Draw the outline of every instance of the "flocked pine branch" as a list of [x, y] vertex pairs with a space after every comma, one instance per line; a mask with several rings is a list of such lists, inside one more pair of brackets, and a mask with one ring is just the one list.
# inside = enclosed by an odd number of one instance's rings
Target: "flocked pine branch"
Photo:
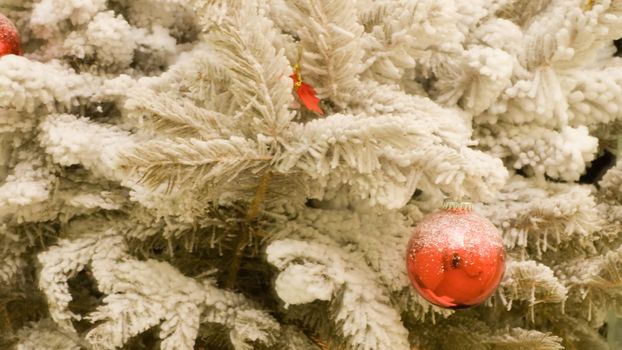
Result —
[[[504, 169], [496, 167], [497, 164], [485, 164], [488, 159], [485, 155], [465, 147], [456, 150], [442, 144], [444, 139], [436, 135], [423, 125], [412, 122], [412, 118], [395, 116], [365, 117], [335, 114], [326, 118], [306, 123], [297, 141], [287, 146], [288, 150], [278, 161], [278, 170], [284, 172], [297, 169], [306, 173], [323, 188], [331, 188], [345, 183], [349, 185], [354, 197], [369, 198], [372, 204], [378, 203], [390, 208], [397, 208], [404, 205], [418, 186], [428, 190], [440, 189], [459, 196], [468, 193], [475, 197], [486, 197], [486, 187], [478, 185], [476, 179], [484, 179], [484, 174], [491, 176], [488, 180], [491, 186], [496, 186], [504, 182], [505, 174]], [[432, 152], [437, 156], [432, 160], [426, 156]], [[420, 145], [415, 149], [408, 146], [414, 144]]]
[[78, 60], [93, 61], [98, 63], [95, 69], [115, 72], [131, 70], [131, 64], [135, 62], [135, 56], [138, 51], [149, 55], [150, 59], [141, 63], [147, 66], [152, 65], [156, 67], [172, 58], [176, 51], [176, 41], [167, 28], [160, 26], [154, 26], [150, 28], [136, 28], [130, 25], [124, 17], [111, 11], [105, 11], [97, 14], [82, 30], [73, 32], [63, 41], [63, 48], [67, 56], [71, 56]]
[[[136, 60], [135, 54], [140, 52], [149, 54], [149, 59], [139, 62], [143, 66], [156, 69], [176, 53], [176, 40], [170, 31], [171, 23], [178, 22], [174, 20], [154, 22], [150, 25], [136, 18], [131, 25], [125, 17], [107, 9], [106, 2], [99, 0], [87, 3], [76, 1], [45, 0], [35, 5], [30, 23], [34, 36], [47, 41], [42, 50], [46, 56], [71, 58], [75, 61], [97, 63], [89, 65], [81, 65], [83, 69], [96, 73], [128, 71]], [[162, 9], [170, 8], [179, 11], [181, 17], [185, 14], [181, 5], [172, 7], [163, 0], [158, 7]], [[128, 12], [136, 12], [131, 4], [123, 4]], [[189, 23], [193, 23], [193, 18], [186, 14], [185, 18]], [[68, 28], [72, 29], [69, 34], [65, 33]], [[192, 31], [192, 24], [187, 29]]]
[[50, 308], [52, 318], [64, 331], [74, 333], [74, 328], [69, 320], [81, 318], [69, 311], [68, 304], [72, 300], [67, 281], [78, 272], [88, 267], [97, 283], [97, 288], [106, 295], [103, 299], [104, 304], [84, 318], [97, 325], [86, 334], [86, 340], [96, 348], [113, 349], [122, 346], [132, 337], [154, 326], [158, 326], [162, 349], [192, 349], [199, 332], [201, 322], [219, 323], [230, 329], [231, 340], [236, 349], [245, 350], [250, 349], [248, 342], [261, 341], [269, 344], [273, 339], [269, 334], [278, 330], [278, 325], [272, 318], [245, 301], [244, 297], [215, 288], [211, 282], [200, 283], [193, 279], [182, 275], [168, 263], [152, 260], [140, 261], [129, 257], [123, 237], [110, 230], [103, 233], [97, 233], [72, 240], [64, 240], [57, 246], [40, 255], [39, 259], [43, 266], [39, 280], [39, 285], [46, 295]]
[[152, 90], [138, 90], [131, 94], [124, 107], [128, 111], [127, 118], [134, 119], [139, 126], [152, 129], [156, 132], [174, 137], [196, 138], [207, 140], [225, 137], [233, 135], [231, 118], [219, 112], [199, 107], [190, 100], [181, 98], [174, 98], [164, 93], [157, 93]]
[[[587, 9], [583, 9], [584, 1], [555, 1], [547, 7], [525, 28], [523, 35], [505, 34], [507, 42], [516, 38], [520, 43], [516, 56], [518, 63], [514, 70], [513, 85], [505, 90], [498, 102], [493, 105], [488, 112], [509, 122], [520, 124], [528, 122], [549, 128], [565, 128], [569, 121], [569, 99], [580, 97], [580, 94], [572, 98], [573, 76], [568, 74], [570, 68], [578, 69], [587, 62], [592, 62], [598, 58], [598, 51], [610, 43], [608, 37], [615, 38], [617, 33], [622, 30], [620, 4], [616, 1], [607, 1]], [[557, 35], [547, 35], [554, 31]], [[587, 70], [584, 75], [589, 75]]]
[[442, 55], [431, 57], [431, 69], [436, 79], [434, 86], [437, 101], [447, 105], [459, 104], [463, 109], [477, 115], [487, 110], [511, 84], [511, 78], [514, 67], [514, 60], [512, 56], [503, 50], [489, 47], [475, 45], [468, 49], [454, 55]]
[[[132, 19], [132, 23], [134, 23], [142, 28], [163, 28], [167, 29], [176, 41], [180, 38], [183, 40], [191, 40], [195, 38], [199, 30], [198, 25], [198, 16], [201, 13], [193, 10], [191, 2], [184, 0], [134, 0], [123, 3], [128, 13], [128, 17]], [[176, 16], [170, 16], [173, 12]]]
[[550, 0], [509, 0], [500, 2], [496, 11], [495, 15], [501, 18], [511, 20], [519, 25], [523, 25], [529, 19], [537, 15], [553, 2]]
[[[5, 155], [11, 148], [11, 142], [17, 137], [22, 137], [32, 131], [36, 125], [36, 121], [30, 118], [24, 118], [21, 112], [11, 109], [3, 109], [0, 113], [0, 131], [3, 133], [0, 136], [0, 143], [5, 151]], [[7, 159], [3, 156], [1, 167], [2, 165], [1, 171], [6, 171], [6, 163]]]
[[11, 228], [5, 227], [0, 230], [0, 284], [3, 286], [11, 286], [15, 283], [21, 269], [25, 266], [26, 262], [23, 256], [26, 251], [28, 246], [21, 236]]
[[622, 161], [618, 161], [615, 166], [608, 170], [599, 183], [600, 187], [600, 192], [607, 198], [620, 201], [622, 200]]
[[448, 319], [439, 324], [429, 335], [423, 338], [426, 339], [424, 348], [431, 348], [443, 350], [449, 350], [464, 346], [470, 349], [479, 350], [559, 350], [564, 349], [561, 338], [548, 332], [544, 332], [516, 327], [510, 328], [501, 328], [497, 329], [483, 322], [462, 316]]
[[284, 302], [291, 305], [303, 304], [318, 300], [331, 300], [336, 307], [335, 313], [332, 317], [341, 329], [341, 333], [353, 349], [409, 349], [406, 330], [402, 324], [398, 313], [391, 305], [387, 291], [372, 279], [373, 274], [362, 260], [353, 251], [346, 257], [343, 250], [333, 245], [287, 239], [273, 241], [267, 248], [267, 260], [281, 271], [275, 283], [277, 293]]
[[61, 62], [50, 62], [46, 64], [29, 60], [23, 57], [15, 56], [4, 57], [0, 62], [0, 92], [0, 107], [8, 109], [15, 109], [19, 111], [30, 112], [26, 115], [34, 116], [36, 111], [52, 112], [58, 110], [65, 110], [77, 104], [79, 99], [92, 96], [99, 81], [96, 77], [85, 74], [78, 75], [71, 69], [62, 65]]
[[39, 126], [40, 132], [38, 136], [41, 145], [57, 164], [67, 166], [80, 164], [95, 174], [111, 180], [121, 181], [125, 179], [126, 175], [120, 167], [120, 157], [123, 150], [131, 149], [136, 142], [134, 137], [127, 132], [117, 127], [94, 122], [85, 117], [79, 118], [72, 115], [64, 114], [58, 115], [54, 114], [48, 116]]
[[299, 44], [303, 50], [301, 64], [303, 79], [313, 85], [319, 98], [328, 98], [339, 107], [344, 108], [349, 104], [355, 102], [356, 91], [359, 87], [359, 75], [363, 68], [362, 61], [364, 54], [362, 43], [363, 28], [357, 21], [357, 13], [355, 7], [351, 2], [342, 0], [328, 1], [296, 0], [292, 1], [275, 1], [279, 16], [285, 16], [290, 30], [294, 32], [299, 39]]
[[195, 139], [158, 139], [142, 143], [125, 156], [124, 161], [127, 166], [134, 169], [142, 177], [140, 181], [153, 188], [164, 186], [170, 191], [175, 188], [180, 187], [195, 189], [216, 188], [239, 177], [242, 172], [256, 173], [266, 168], [272, 159], [266, 147], [249, 140], [239, 137], [232, 137], [228, 139], [214, 139], [206, 141]]
[[[486, 6], [488, 18], [483, 19], [478, 23], [477, 27], [473, 29], [468, 37], [469, 41], [480, 45], [484, 45], [496, 49], [501, 49], [512, 56], [513, 61], [516, 63], [516, 53], [522, 49], [521, 47], [516, 45], [516, 42], [522, 42], [524, 34], [519, 20], [510, 20], [503, 17], [494, 17], [495, 13], [498, 15], [502, 10], [494, 6]], [[515, 2], [525, 3], [525, 5], [534, 4], [536, 1], [529, 1], [519, 0]], [[518, 64], [513, 67], [519, 70], [512, 73], [522, 72], [521, 68]]]
[[345, 209], [307, 209], [300, 212], [296, 220], [287, 226], [285, 230], [279, 232], [277, 236], [300, 235], [304, 229], [312, 229], [323, 235], [330, 237], [337, 242], [344, 244], [356, 244], [357, 251], [361, 252], [370, 266], [376, 270], [391, 291], [399, 291], [409, 284], [406, 273], [402, 268], [405, 258], [403, 248], [412, 233], [412, 228], [406, 218], [398, 212], [392, 211], [381, 212], [368, 210], [353, 211]]
[[[457, 197], [468, 196], [473, 199], [487, 200], [493, 197], [494, 191], [502, 186], [507, 176], [507, 171], [498, 160], [491, 157], [487, 154], [470, 148], [475, 142], [471, 139], [472, 129], [469, 116], [454, 109], [443, 108], [426, 97], [406, 94], [392, 86], [382, 85], [372, 81], [363, 81], [363, 87], [360, 91], [360, 99], [370, 102], [365, 105], [353, 107], [354, 112], [370, 115], [380, 115], [388, 119], [399, 116], [401, 121], [410, 125], [419, 132], [434, 136], [439, 138], [427, 138], [420, 147], [430, 147], [429, 142], [433, 141], [436, 166], [436, 170], [445, 173], [439, 176], [421, 176], [417, 187], [426, 192], [442, 197], [447, 192]], [[447, 167], [451, 167], [454, 171], [446, 171]], [[408, 123], [415, 120], [415, 124]], [[457, 183], [462, 185], [454, 187]]]
[[16, 350], [32, 350], [36, 349], [45, 350], [63, 349], [70, 350], [80, 350], [86, 344], [82, 341], [74, 334], [68, 332], [60, 328], [50, 319], [45, 319], [32, 324], [19, 331], [16, 336], [18, 341], [15, 347]]
[[575, 260], [564, 264], [560, 269], [564, 276], [569, 289], [573, 294], [572, 302], [587, 303], [588, 307], [587, 312], [584, 317], [590, 320], [594, 317], [600, 319], [604, 318], [605, 313], [622, 298], [622, 275], [620, 271], [620, 265], [622, 261], [622, 247], [609, 251], [601, 256], [595, 256], [586, 260]]
[[461, 48], [461, 41], [465, 38], [458, 28], [460, 24], [455, 2], [451, 1], [438, 2], [434, 1], [401, 2], [387, 1], [374, 1], [366, 2], [356, 2], [359, 7], [359, 20], [366, 30], [363, 40], [365, 50], [365, 56], [363, 61], [365, 69], [364, 76], [373, 80], [388, 83], [399, 83], [407, 72], [415, 68], [418, 60], [426, 60], [435, 51], [449, 51], [459, 52]]
[[[127, 199], [127, 191], [118, 185], [93, 176], [80, 170], [66, 172], [67, 178], [58, 177], [59, 168], [50, 164], [35, 162], [37, 170], [29, 174], [45, 174], [45, 177], [34, 181], [26, 176], [20, 181], [7, 181], [5, 186], [11, 190], [4, 192], [12, 197], [0, 209], [0, 214], [5, 221], [18, 224], [26, 222], [40, 223], [58, 219], [68, 220], [76, 216], [92, 214], [100, 210], [108, 211], [122, 209]], [[24, 162], [20, 165], [32, 165], [32, 163]]]
[[[587, 6], [585, 2], [580, 0], [566, 1], [552, 1], [554, 6], [550, 6], [537, 15], [537, 20], [530, 24], [526, 32], [525, 40], [523, 44], [525, 49], [524, 54], [521, 58], [524, 66], [532, 68], [548, 62], [561, 69], [566, 69], [579, 66], [584, 62], [592, 58], [597, 50], [607, 44], [609, 40], [613, 40], [622, 35], [622, 4], [616, 0], [607, 0]], [[555, 36], [547, 36], [552, 31], [557, 32]]]
[[586, 70], [578, 72], [570, 76], [568, 80], [574, 86], [568, 96], [569, 118], [570, 124], [576, 126], [581, 125], [585, 125], [593, 129], [599, 125], [612, 123], [619, 119], [622, 108], [622, 100], [620, 96], [622, 93], [622, 77], [619, 67], [622, 67], [621, 59], [617, 58], [612, 60], [604, 69], [594, 70]]
[[[562, 338], [562, 344], [565, 349], [586, 349], [607, 350], [611, 349], [606, 338], [600, 334], [598, 328], [594, 328], [594, 324], [585, 320], [585, 311], [591, 311], [588, 307], [579, 311], [579, 315], [575, 314], [574, 317], [567, 314], [561, 314], [557, 313], [556, 316], [552, 322], [553, 326], [551, 330]], [[567, 312], [572, 312], [570, 308]]]
[[544, 303], [560, 303], [560, 311], [563, 311], [563, 303], [567, 297], [567, 289], [558, 279], [554, 274], [552, 270], [545, 265], [536, 263], [535, 261], [510, 261], [506, 263], [506, 271], [498, 292], [501, 302], [506, 305], [509, 311], [512, 307], [514, 301], [524, 301], [528, 303], [532, 322], [534, 321], [535, 315], [534, 305]]
[[56, 198], [56, 202], [61, 202], [60, 206], [75, 210], [76, 214], [70, 213], [76, 216], [82, 214], [90, 214], [102, 210], [107, 211], [122, 210], [126, 204], [127, 196], [127, 190], [108, 182], [108, 190], [102, 191], [99, 184], [93, 183], [76, 181], [60, 182], [59, 188], [54, 194]]
[[285, 328], [282, 333], [283, 339], [281, 339], [282, 348], [286, 350], [319, 350], [315, 343], [299, 330], [294, 327], [290, 326]]
[[272, 344], [279, 340], [274, 336], [280, 331], [281, 327], [272, 317], [242, 295], [218, 289], [210, 283], [203, 283], [206, 290], [206, 297], [205, 302], [207, 307], [201, 318], [201, 323], [209, 322], [221, 324], [230, 330], [229, 335], [229, 339], [236, 350], [252, 350], [255, 343]]
[[51, 173], [42, 159], [24, 159], [16, 164], [0, 186], [0, 217], [7, 221], [18, 220], [29, 211], [35, 211], [36, 206], [44, 203], [50, 198], [50, 194], [53, 190], [57, 181], [56, 177]]
[[68, 241], [56, 248], [39, 254], [39, 261], [42, 265], [41, 273], [39, 279], [39, 287], [47, 298], [51, 318], [64, 330], [70, 332], [75, 331], [71, 321], [80, 317], [69, 311], [69, 303], [72, 299], [69, 289], [68, 280], [86, 267], [96, 254], [103, 256], [109, 255], [110, 260], [125, 254], [122, 237], [110, 232], [103, 234], [88, 236], [72, 241]]
[[103, 66], [113, 66], [125, 68], [131, 64], [134, 58], [134, 52], [138, 47], [135, 33], [129, 23], [121, 16], [116, 15], [111, 11], [97, 13], [82, 31], [74, 31], [63, 41], [63, 47], [69, 55], [73, 56], [79, 59], [86, 59], [97, 60], [100, 69]]
[[482, 147], [498, 157], [505, 158], [514, 169], [526, 169], [542, 177], [546, 174], [550, 177], [568, 181], [574, 181], [578, 180], [591, 161], [595, 159], [599, 140], [589, 134], [587, 127], [581, 126], [575, 128], [567, 126], [563, 127], [558, 131], [532, 125], [519, 127], [515, 125], [504, 123], [498, 123], [480, 131], [479, 137], [481, 141]]
[[450, 318], [444, 319], [436, 323], [429, 333], [421, 336], [418, 340], [421, 344], [421, 349], [427, 349], [450, 350], [462, 347], [474, 350], [489, 350], [491, 346], [484, 341], [491, 337], [491, 327], [480, 320], [463, 316], [458, 313]]
[[232, 91], [228, 88], [230, 83], [230, 77], [225, 66], [223, 66], [217, 53], [209, 51], [204, 46], [200, 45], [182, 57], [162, 75], [155, 78], [158, 83], [154, 86], [148, 86], [150, 88], [162, 91], [170, 91], [170, 85], [176, 83], [180, 85], [180, 92], [184, 91], [196, 101], [201, 103], [208, 109], [217, 111], [225, 115], [231, 116], [235, 114], [237, 107]]
[[221, 23], [211, 29], [208, 35], [208, 40], [219, 53], [230, 77], [230, 83], [229, 88], [238, 106], [235, 117], [236, 125], [248, 137], [255, 138], [257, 133], [261, 133], [276, 140], [281, 136], [293, 117], [293, 113], [287, 109], [294, 99], [291, 93], [293, 83], [289, 76], [291, 72], [290, 65], [283, 50], [277, 50], [272, 43], [278, 35], [271, 21], [258, 13], [258, 6], [250, 1], [251, 5], [243, 6], [240, 12], [234, 11]]
[[545, 333], [535, 330], [528, 330], [520, 328], [512, 328], [506, 333], [492, 336], [484, 341], [484, 342], [493, 346], [495, 350], [557, 350], [565, 349], [561, 343], [562, 339], [559, 337], [549, 333]]
[[70, 23], [77, 25], [86, 24], [99, 12], [105, 9], [105, 0], [97, 0], [86, 3], [75, 0], [68, 1], [50, 0], [42, 0], [33, 8], [31, 21], [32, 25], [39, 37], [46, 38], [50, 38], [53, 34], [60, 35], [60, 31], [66, 27]]
[[[511, 249], [516, 249], [523, 257], [529, 251], [534, 257], [540, 257], [547, 252], [556, 252], [562, 243], [578, 251], [594, 251], [593, 243], [603, 223], [590, 188], [573, 185], [548, 183], [543, 186], [536, 181], [514, 176], [500, 192], [496, 203], [480, 208], [481, 212], [492, 220], [503, 231], [505, 246]], [[564, 250], [565, 256], [560, 256], [561, 259], [567, 258], [568, 250]]]

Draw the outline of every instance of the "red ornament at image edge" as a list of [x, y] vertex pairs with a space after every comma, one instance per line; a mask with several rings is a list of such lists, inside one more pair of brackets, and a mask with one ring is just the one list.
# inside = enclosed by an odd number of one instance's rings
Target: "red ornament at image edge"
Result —
[[0, 57], [11, 54], [17, 55], [21, 55], [22, 53], [21, 45], [20, 40], [20, 36], [17, 29], [11, 20], [4, 15], [0, 14]]
[[476, 305], [487, 299], [497, 289], [505, 270], [505, 253], [500, 233], [490, 221], [472, 211], [470, 203], [446, 202], [443, 209], [424, 218], [416, 227], [407, 248], [407, 270], [411, 283], [422, 297], [433, 304], [446, 308], [459, 309]]

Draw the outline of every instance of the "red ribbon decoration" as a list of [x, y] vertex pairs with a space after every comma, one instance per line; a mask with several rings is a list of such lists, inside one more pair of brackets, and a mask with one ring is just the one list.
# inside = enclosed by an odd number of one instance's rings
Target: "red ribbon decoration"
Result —
[[322, 110], [319, 105], [320, 100], [317, 96], [312, 86], [303, 82], [301, 72], [300, 65], [296, 64], [294, 67], [294, 73], [290, 76], [294, 82], [294, 87], [295, 91], [299, 98], [306, 108], [321, 115], [324, 114]]

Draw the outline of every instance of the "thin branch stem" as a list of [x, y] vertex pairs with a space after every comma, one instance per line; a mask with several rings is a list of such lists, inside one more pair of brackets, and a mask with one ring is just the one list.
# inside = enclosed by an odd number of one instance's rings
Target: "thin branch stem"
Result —
[[230, 267], [225, 284], [226, 289], [233, 289], [235, 285], [241, 264], [242, 253], [250, 240], [252, 222], [256, 219], [259, 213], [261, 206], [265, 199], [270, 182], [272, 178], [272, 173], [269, 171], [262, 176], [260, 180], [252, 202], [246, 214], [245, 221], [240, 224], [240, 233], [237, 240], [232, 261]]

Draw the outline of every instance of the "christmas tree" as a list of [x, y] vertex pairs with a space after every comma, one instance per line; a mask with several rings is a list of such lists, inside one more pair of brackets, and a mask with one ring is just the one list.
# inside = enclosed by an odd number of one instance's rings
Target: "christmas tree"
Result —
[[[0, 57], [0, 349], [291, 349], [424, 350], [609, 349], [622, 299], [622, 161], [615, 162], [622, 132], [622, 59], [616, 56], [615, 40], [622, 38], [622, 0], [265, 0], [0, 0], [0, 12], [13, 21], [21, 37], [23, 54]], [[506, 251], [505, 274], [497, 291], [480, 306], [455, 311], [428, 304], [411, 285], [406, 268], [406, 246], [416, 224], [448, 198], [473, 201], [476, 210], [499, 228]]]

